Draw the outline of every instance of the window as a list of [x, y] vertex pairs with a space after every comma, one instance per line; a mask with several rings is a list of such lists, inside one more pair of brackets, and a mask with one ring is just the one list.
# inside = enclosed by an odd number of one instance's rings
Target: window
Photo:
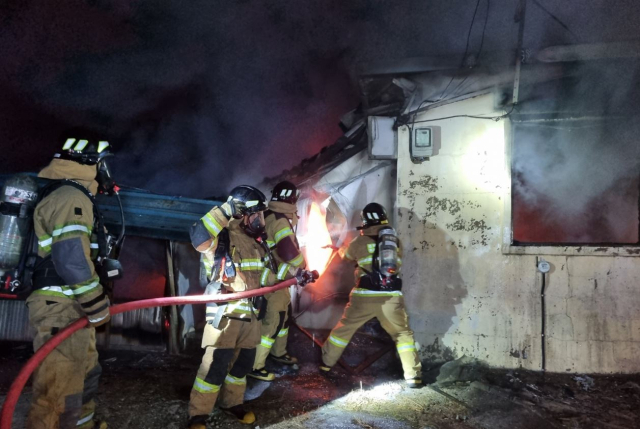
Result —
[[640, 244], [639, 214], [640, 190], [640, 117], [612, 118], [545, 118], [540, 115], [514, 117], [512, 124], [513, 135], [512, 146], [512, 244], [516, 246], [537, 245], [598, 245], [615, 246]]

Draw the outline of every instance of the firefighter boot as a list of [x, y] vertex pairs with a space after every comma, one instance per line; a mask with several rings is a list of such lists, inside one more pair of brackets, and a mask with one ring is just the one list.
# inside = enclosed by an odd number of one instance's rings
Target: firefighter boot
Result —
[[208, 415], [196, 415], [198, 416], [193, 416], [189, 419], [188, 424], [188, 428], [191, 429], [206, 429], [206, 421], [208, 417]]
[[408, 387], [413, 388], [420, 388], [423, 386], [422, 381], [419, 377], [415, 377], [417, 378], [410, 379], [406, 379], [405, 381]]
[[236, 417], [239, 422], [245, 424], [253, 424], [256, 420], [254, 413], [250, 411], [246, 411], [243, 405], [244, 404], [240, 404], [229, 408], [221, 408], [224, 412], [233, 416]]
[[319, 366], [319, 371], [322, 375], [326, 375], [325, 376], [330, 374], [332, 368], [324, 364], [323, 364]]
[[278, 357], [279, 356], [270, 355], [269, 357], [273, 360], [282, 364], [289, 365], [293, 365], [297, 363], [298, 363], [298, 359], [295, 357], [290, 356], [287, 352], [283, 355]]
[[251, 372], [247, 374], [248, 376], [259, 380], [266, 381], [273, 381], [275, 378], [275, 374], [267, 371], [265, 368], [261, 368], [263, 369], [255, 369], [251, 371]]

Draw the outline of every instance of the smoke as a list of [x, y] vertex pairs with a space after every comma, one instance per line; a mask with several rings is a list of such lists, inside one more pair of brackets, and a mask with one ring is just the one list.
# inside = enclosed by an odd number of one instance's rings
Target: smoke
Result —
[[[357, 61], [422, 55], [465, 47], [455, 31], [425, 27], [420, 16], [441, 15], [443, 24], [454, 26], [458, 16], [416, 0], [402, 5], [368, 1], [280, 2], [273, 4], [252, 1], [220, 2], [198, 0], [187, 3], [167, 1], [128, 3], [101, 1], [38, 5], [24, 2], [3, 6], [3, 30], [0, 36], [1, 70], [0, 84], [34, 113], [3, 119], [3, 141], [9, 142], [12, 157], [2, 158], [2, 171], [35, 170], [58, 148], [54, 140], [58, 133], [69, 126], [84, 125], [104, 131], [118, 151], [116, 174], [122, 183], [165, 193], [201, 196], [223, 193], [238, 182], [257, 183], [266, 175], [274, 175], [334, 142], [341, 133], [337, 125], [341, 115], [358, 105], [358, 89], [351, 76]], [[36, 158], [18, 158], [19, 148], [27, 145], [40, 155]], [[461, 0], [457, 4], [465, 17], [472, 13]], [[4, 100], [1, 110], [11, 112], [14, 103]], [[25, 117], [36, 118], [27, 124]]]
[[[214, 2], [208, 0], [123, 2], [73, 0], [68, 2], [15, 2], [2, 5], [3, 27], [0, 33], [0, 85], [3, 91], [0, 137], [8, 150], [0, 162], [1, 171], [37, 170], [58, 147], [53, 138], [69, 126], [84, 125], [106, 132], [118, 152], [116, 171], [120, 182], [161, 192], [201, 197], [222, 194], [239, 182], [256, 183], [293, 165], [331, 143], [341, 134], [337, 124], [341, 115], [358, 105], [358, 90], [353, 78], [357, 62], [464, 52], [475, 5], [463, 0], [444, 2], [407, 1], [401, 2], [379, 2], [367, 0], [308, 2], [289, 0], [275, 3], [254, 1]], [[572, 31], [586, 41], [595, 38], [593, 16], [597, 16], [599, 32], [614, 40], [624, 33], [633, 34], [633, 24], [640, 12], [634, 4], [628, 5], [630, 12], [613, 9], [600, 14], [602, 8], [612, 9], [605, 0], [598, 0], [580, 9], [559, 4], [561, 18], [572, 17]], [[517, 29], [513, 22], [514, 3], [510, 0], [492, 0], [482, 46], [486, 51], [512, 49]], [[539, 32], [537, 26], [549, 24], [549, 19], [538, 11], [529, 16], [526, 44], [533, 48], [565, 40], [565, 30], [557, 25]], [[488, 0], [482, 0], [471, 36], [470, 50], [479, 49]], [[25, 146], [37, 155], [24, 158]], [[13, 112], [18, 99], [21, 113]]]
[[634, 84], [640, 76], [636, 63], [610, 61], [606, 63], [589, 63], [570, 73], [570, 78], [526, 93], [523, 105], [524, 110], [551, 112], [555, 115], [573, 118], [567, 121], [537, 120], [515, 124], [513, 159], [514, 191], [517, 204], [523, 204], [527, 207], [524, 212], [534, 211], [543, 217], [540, 226], [545, 241], [634, 243], [638, 238], [638, 198], [640, 163], [640, 126], [638, 119], [637, 101], [640, 94]]

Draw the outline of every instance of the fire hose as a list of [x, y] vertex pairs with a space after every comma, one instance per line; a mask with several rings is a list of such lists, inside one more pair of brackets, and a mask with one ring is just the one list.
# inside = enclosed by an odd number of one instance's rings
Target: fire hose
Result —
[[[0, 429], [11, 429], [14, 410], [20, 395], [30, 376], [47, 355], [66, 339], [74, 333], [88, 324], [87, 318], [82, 318], [67, 326], [38, 349], [23, 367], [10, 387], [2, 409], [2, 413], [0, 417]], [[166, 297], [135, 301], [115, 305], [110, 308], [110, 314], [113, 315], [143, 308], [190, 304], [197, 304], [225, 302], [249, 298], [270, 293], [297, 284], [297, 279], [293, 278], [272, 286], [249, 291], [226, 294], [171, 297]]]

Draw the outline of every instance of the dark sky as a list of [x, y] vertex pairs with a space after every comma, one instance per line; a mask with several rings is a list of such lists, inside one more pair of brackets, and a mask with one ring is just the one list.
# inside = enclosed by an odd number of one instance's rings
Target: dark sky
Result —
[[[124, 184], [148, 188], [158, 192], [199, 197], [223, 193], [238, 182], [251, 183], [290, 167], [334, 141], [341, 133], [337, 125], [340, 116], [356, 106], [359, 98], [353, 71], [357, 62], [438, 54], [463, 54], [476, 4], [475, 0], [421, 1], [310, 0], [262, 1], [239, 0], [141, 1], [17, 1], [4, 1], [0, 7], [0, 136], [4, 153], [0, 160], [0, 173], [40, 169], [57, 149], [56, 138], [66, 127], [82, 125], [106, 132], [118, 152], [117, 178]], [[525, 46], [534, 49], [557, 44], [637, 39], [640, 20], [640, 2], [633, 0], [593, 0], [567, 1], [535, 0], [569, 26], [570, 33], [533, 2], [529, 0]], [[482, 42], [484, 51], [514, 49], [518, 27], [512, 22], [517, 0], [480, 0], [469, 42], [469, 52], [477, 52]]]

